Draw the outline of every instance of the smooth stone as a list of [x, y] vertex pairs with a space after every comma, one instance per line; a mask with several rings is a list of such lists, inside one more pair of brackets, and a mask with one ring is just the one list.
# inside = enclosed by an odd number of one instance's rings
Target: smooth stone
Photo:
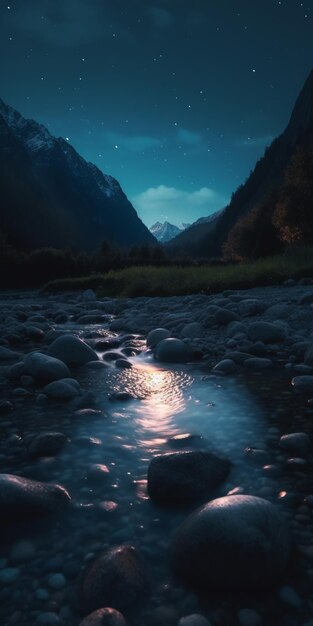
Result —
[[247, 608], [248, 609], [242, 609], [238, 611], [237, 616], [240, 626], [261, 626], [263, 621], [260, 615], [255, 611]]
[[247, 447], [249, 448], [245, 448], [244, 452], [247, 458], [255, 463], [259, 465], [265, 465], [269, 463], [269, 455], [266, 450]]
[[63, 335], [51, 343], [48, 350], [48, 354], [61, 360], [69, 366], [76, 366], [83, 365], [89, 362], [98, 360], [98, 355], [90, 346], [81, 339], [72, 335]]
[[148, 347], [153, 348], [161, 341], [170, 337], [171, 334], [170, 331], [164, 328], [157, 328], [152, 330], [148, 333], [146, 341]]
[[226, 326], [230, 323], [233, 322], [238, 321], [238, 315], [232, 311], [228, 309], [219, 308], [216, 312], [215, 315], [215, 321], [218, 326]]
[[275, 343], [284, 341], [286, 337], [286, 333], [283, 327], [269, 322], [259, 321], [261, 322], [255, 322], [250, 325], [248, 329], [248, 338], [252, 341], [261, 341], [265, 343]]
[[68, 506], [71, 499], [69, 494], [64, 487], [55, 484], [36, 481], [10, 474], [0, 474], [0, 520], [22, 522], [24, 517], [36, 518], [41, 515], [46, 514], [53, 514]]
[[155, 359], [162, 362], [177, 363], [181, 363], [189, 361], [193, 359], [193, 352], [191, 348], [185, 343], [179, 339], [173, 338], [164, 339], [157, 344], [155, 348], [154, 355]]
[[49, 576], [48, 583], [49, 587], [55, 590], [58, 590], [63, 589], [66, 585], [66, 580], [65, 576], [61, 573], [54, 573]]
[[203, 616], [199, 614], [192, 614], [181, 618], [178, 623], [178, 626], [211, 626], [211, 622], [210, 622]]
[[1, 346], [0, 347], [0, 361], [13, 361], [18, 359], [22, 356], [20, 354], [8, 348]]
[[230, 470], [231, 465], [229, 461], [222, 459], [211, 453], [202, 451], [181, 451], [157, 456], [153, 458], [149, 465], [148, 472], [148, 492], [152, 500], [169, 504], [182, 504], [195, 501], [208, 496], [227, 476]]
[[203, 328], [201, 324], [197, 322], [192, 322], [187, 324], [183, 327], [183, 328], [180, 334], [182, 338], [198, 338], [202, 336], [203, 334]]
[[310, 343], [307, 348], [304, 355], [304, 360], [305, 364], [312, 366], [313, 364], [313, 343]]
[[238, 308], [239, 314], [247, 317], [256, 315], [264, 312], [267, 308], [267, 304], [255, 298], [248, 298], [242, 300], [239, 304]]
[[10, 567], [12, 568], [8, 568], [2, 569], [0, 571], [0, 582], [4, 585], [9, 585], [15, 582], [18, 578], [20, 574], [20, 570], [18, 568], [14, 568]]
[[73, 385], [69, 383], [64, 380], [55, 381], [50, 383], [46, 386], [42, 390], [44, 394], [45, 394], [51, 399], [68, 401], [73, 399], [78, 395], [78, 391]]
[[181, 448], [199, 444], [201, 443], [202, 439], [201, 435], [189, 433], [182, 433], [172, 437], [167, 440], [168, 445], [169, 445], [174, 448]]
[[115, 361], [115, 365], [117, 368], [124, 369], [128, 369], [132, 368], [132, 364], [126, 359], [120, 358]]
[[289, 586], [284, 586], [286, 587], [282, 587], [279, 591], [279, 599], [285, 604], [295, 609], [300, 609], [302, 605], [302, 601], [297, 592], [293, 588]]
[[259, 589], [265, 587], [271, 587], [285, 572], [291, 552], [291, 537], [288, 525], [280, 510], [268, 501], [258, 497], [242, 495], [232, 495], [214, 500], [201, 507], [186, 520], [175, 533], [171, 546], [171, 563], [174, 571], [178, 577], [192, 586], [208, 589]]
[[111, 608], [104, 608], [95, 611], [89, 615], [81, 622], [80, 622], [79, 626], [128, 626], [123, 616], [120, 612], [115, 609]]
[[268, 369], [272, 367], [273, 363], [271, 359], [258, 357], [250, 357], [244, 361], [244, 366], [255, 370], [259, 370]]
[[289, 453], [293, 453], [306, 456], [309, 452], [311, 448], [311, 441], [309, 436], [305, 433], [301, 432], [292, 433], [281, 436], [279, 443], [279, 447]]
[[36, 382], [48, 384], [49, 383], [64, 378], [70, 377], [70, 373], [68, 367], [63, 361], [48, 355], [37, 352], [34, 352], [27, 355], [24, 359], [22, 366], [23, 372], [34, 378]]
[[10, 413], [13, 409], [14, 408], [12, 402], [8, 401], [1, 401], [0, 404], [0, 415], [6, 415]]
[[97, 296], [94, 290], [92, 289], [87, 289], [81, 293], [79, 297], [78, 295], [78, 301], [89, 302], [93, 302], [97, 300]]
[[228, 338], [229, 337], [233, 337], [238, 334], [244, 333], [245, 334], [247, 330], [245, 325], [242, 323], [237, 321], [233, 321], [228, 324], [226, 332]]
[[121, 611], [128, 610], [134, 607], [138, 608], [138, 604], [144, 600], [146, 589], [146, 578], [143, 566], [140, 558], [136, 550], [133, 546], [123, 545], [110, 549], [101, 556], [88, 568], [83, 581], [81, 591], [81, 596], [82, 608], [84, 613], [89, 613], [104, 606], [108, 606]]
[[219, 362], [214, 366], [213, 371], [227, 375], [234, 373], [237, 369], [236, 365], [232, 359], [226, 358], [228, 359], [224, 359]]
[[313, 376], [309, 375], [301, 375], [295, 377], [291, 380], [291, 384], [293, 388], [296, 393], [312, 393], [313, 391]]
[[100, 483], [107, 482], [107, 481], [110, 476], [110, 471], [109, 469], [106, 465], [102, 464], [92, 464], [88, 469], [86, 475], [88, 481], [94, 483]]
[[35, 436], [31, 441], [28, 446], [27, 453], [32, 458], [55, 456], [59, 452], [63, 449], [69, 440], [63, 433], [57, 432], [46, 432]]

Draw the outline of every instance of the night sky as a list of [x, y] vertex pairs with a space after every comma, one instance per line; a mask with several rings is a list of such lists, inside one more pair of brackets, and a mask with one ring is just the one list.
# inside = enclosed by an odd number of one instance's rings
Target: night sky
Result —
[[265, 148], [286, 126], [295, 100], [313, 64], [313, 1], [283, 0], [28, 0], [0, 0], [0, 97], [23, 114], [45, 124], [53, 135], [66, 137], [82, 156], [117, 178], [143, 220], [149, 226], [156, 221], [190, 222], [225, 205], [231, 194], [246, 178]]

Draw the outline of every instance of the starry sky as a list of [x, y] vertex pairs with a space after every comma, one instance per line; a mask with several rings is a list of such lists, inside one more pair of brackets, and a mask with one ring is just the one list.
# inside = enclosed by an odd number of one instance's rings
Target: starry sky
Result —
[[0, 0], [0, 97], [23, 114], [46, 125], [52, 134], [66, 138], [82, 156], [118, 179], [142, 219], [148, 226], [166, 219], [173, 223], [191, 222], [224, 206], [232, 193], [247, 177], [266, 147], [286, 126], [296, 98], [313, 65], [313, 0], [77, 0]]

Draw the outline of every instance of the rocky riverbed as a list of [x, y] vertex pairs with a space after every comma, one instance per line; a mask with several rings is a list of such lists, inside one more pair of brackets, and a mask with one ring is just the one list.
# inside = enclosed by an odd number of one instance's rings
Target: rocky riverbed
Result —
[[0, 303], [0, 462], [0, 625], [134, 626], [313, 626], [313, 474], [312, 435], [313, 389], [313, 282], [307, 279], [274, 287], [172, 298], [98, 299], [93, 292], [44, 297], [36, 293], [2, 293]]

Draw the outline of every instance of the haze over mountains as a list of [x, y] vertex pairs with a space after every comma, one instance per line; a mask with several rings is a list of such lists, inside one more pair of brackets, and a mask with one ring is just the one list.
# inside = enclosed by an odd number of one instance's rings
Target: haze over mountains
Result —
[[61, 138], [54, 138], [45, 127], [32, 120], [27, 120], [0, 99], [0, 166], [1, 232], [7, 236], [10, 243], [19, 249], [31, 249], [44, 246], [59, 248], [71, 247], [87, 251], [95, 251], [105, 239], [121, 247], [126, 247], [138, 244], [155, 244], [156, 240], [139, 218], [135, 210], [123, 192], [118, 182], [112, 177], [103, 173], [94, 165], [85, 161], [68, 142]]

